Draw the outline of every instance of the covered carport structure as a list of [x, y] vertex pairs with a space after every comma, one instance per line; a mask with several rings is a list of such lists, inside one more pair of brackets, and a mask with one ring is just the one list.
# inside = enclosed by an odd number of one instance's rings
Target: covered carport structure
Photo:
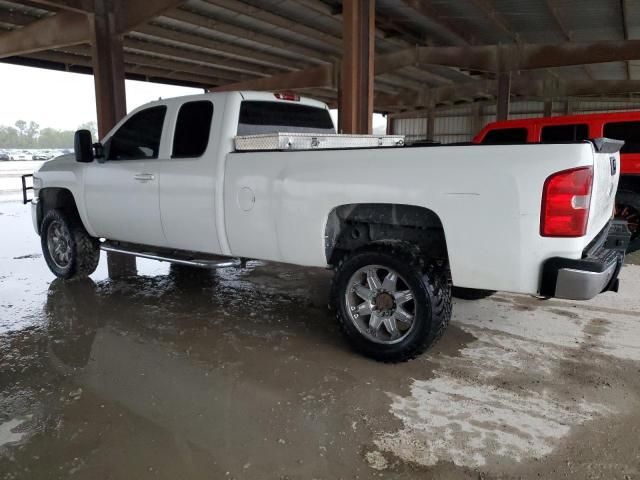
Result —
[[630, 103], [640, 91], [640, 6], [628, 0], [549, 0], [534, 2], [523, 0], [463, 0], [452, 2], [437, 0], [133, 0], [0, 0], [0, 58], [4, 62], [93, 74], [95, 79], [99, 134], [104, 135], [126, 112], [124, 78], [193, 86], [213, 91], [236, 89], [291, 90], [322, 100], [339, 110], [339, 130], [345, 133], [371, 133], [373, 111], [390, 114], [389, 129], [394, 130], [398, 121], [409, 118], [424, 118], [424, 135], [433, 138], [435, 117], [442, 110], [462, 105], [461, 115], [471, 117], [474, 129], [490, 118], [506, 119], [515, 102], [536, 100], [544, 105], [539, 114], [551, 115], [561, 102], [563, 111], [571, 112], [573, 98], [608, 99]]

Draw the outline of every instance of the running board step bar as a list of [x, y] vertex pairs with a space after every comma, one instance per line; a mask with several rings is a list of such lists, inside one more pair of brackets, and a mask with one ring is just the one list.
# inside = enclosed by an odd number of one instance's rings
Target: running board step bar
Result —
[[103, 251], [117, 253], [132, 255], [143, 258], [202, 268], [214, 268], [237, 267], [241, 266], [241, 260], [236, 258], [229, 257], [172, 250], [151, 250], [147, 247], [131, 244], [124, 244], [106, 241], [101, 243], [100, 247]]

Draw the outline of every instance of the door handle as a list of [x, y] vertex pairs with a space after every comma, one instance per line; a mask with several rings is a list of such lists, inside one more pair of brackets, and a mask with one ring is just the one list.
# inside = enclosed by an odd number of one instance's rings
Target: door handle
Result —
[[150, 181], [155, 179], [154, 175], [150, 173], [139, 173], [134, 176], [134, 179], [141, 182], [145, 182]]

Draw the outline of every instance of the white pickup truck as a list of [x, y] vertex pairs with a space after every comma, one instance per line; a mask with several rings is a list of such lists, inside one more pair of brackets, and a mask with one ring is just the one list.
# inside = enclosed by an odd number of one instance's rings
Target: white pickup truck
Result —
[[50, 270], [65, 279], [91, 274], [97, 266], [101, 249], [195, 266], [229, 266], [242, 259], [256, 259], [335, 269], [332, 299], [341, 326], [351, 344], [362, 353], [383, 361], [402, 361], [418, 355], [442, 335], [451, 317], [451, 283], [457, 288], [507, 291], [549, 297], [588, 299], [606, 290], [616, 290], [627, 240], [626, 226], [612, 221], [621, 143], [605, 139], [569, 144], [473, 146], [406, 146], [399, 137], [337, 136], [326, 104], [292, 95], [260, 92], [226, 92], [162, 100], [139, 107], [122, 120], [100, 143], [92, 144], [88, 131], [77, 131], [75, 153], [46, 162], [34, 175], [33, 219]]

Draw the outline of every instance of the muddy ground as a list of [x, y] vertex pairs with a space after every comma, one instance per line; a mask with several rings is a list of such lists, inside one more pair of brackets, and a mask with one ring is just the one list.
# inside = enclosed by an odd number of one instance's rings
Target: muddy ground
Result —
[[252, 262], [244, 269], [192, 276], [161, 263], [140, 260], [137, 277], [109, 281], [103, 261], [91, 280], [69, 284], [54, 280], [46, 267], [27, 211], [12, 194], [0, 196], [0, 479], [321, 479], [418, 478], [422, 479], [563, 478], [639, 479], [640, 471], [640, 266], [624, 267], [620, 294], [607, 293], [588, 303], [548, 301], [501, 293], [481, 302], [455, 301], [452, 326], [437, 347], [413, 362], [396, 365], [378, 364], [350, 352], [326, 307], [330, 272]]

